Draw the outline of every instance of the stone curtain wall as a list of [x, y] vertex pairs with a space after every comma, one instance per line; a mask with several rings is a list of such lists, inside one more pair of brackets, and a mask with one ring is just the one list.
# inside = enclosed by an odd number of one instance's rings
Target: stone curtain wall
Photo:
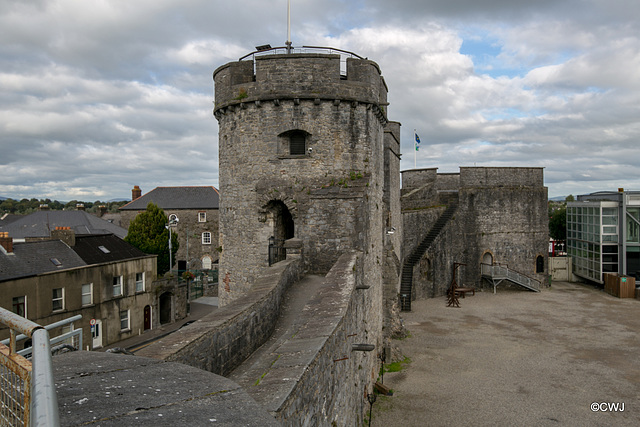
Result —
[[255, 283], [250, 294], [226, 306], [221, 308], [190, 325], [179, 330], [139, 351], [136, 355], [171, 361], [175, 361], [221, 375], [226, 375], [239, 365], [271, 336], [280, 312], [282, 297], [289, 286], [301, 278], [302, 264], [300, 256], [291, 256], [286, 260], [271, 267], [266, 275]]
[[[347, 79], [340, 75], [340, 57], [336, 55], [308, 54], [286, 55], [268, 55], [225, 65], [214, 71], [216, 102], [214, 113], [220, 124], [219, 158], [221, 202], [220, 217], [220, 304], [224, 305], [245, 294], [267, 265], [269, 237], [274, 236], [274, 220], [268, 208], [271, 202], [282, 202], [291, 214], [294, 224], [294, 237], [301, 240], [305, 253], [305, 269], [324, 274], [345, 250], [382, 251], [383, 138], [386, 121], [386, 87], [376, 64], [369, 60], [347, 59]], [[292, 156], [288, 154], [288, 132], [293, 130], [305, 132], [307, 154]]]
[[[548, 233], [547, 190], [544, 186], [542, 168], [504, 168], [462, 167], [459, 174], [435, 174], [435, 169], [428, 170], [404, 171], [403, 176], [402, 204], [405, 231], [403, 253], [406, 257], [429, 231], [447, 203], [446, 198], [452, 195], [451, 190], [458, 189], [458, 209], [453, 218], [441, 232], [423, 258], [415, 267], [413, 293], [416, 298], [445, 295], [452, 281], [454, 263], [466, 264], [458, 268], [456, 278], [458, 285], [483, 286], [480, 267], [484, 252], [492, 255], [494, 263], [500, 263], [540, 281], [543, 286], [548, 285]], [[544, 273], [535, 273], [537, 255], [544, 257]]]
[[[365, 272], [362, 252], [351, 252], [341, 256], [324, 279], [329, 284], [310, 301], [300, 315], [304, 320], [298, 333], [278, 348], [279, 356], [260, 385], [263, 394], [274, 397], [266, 408], [284, 425], [360, 425], [368, 408], [366, 393], [371, 393], [378, 375], [379, 365], [378, 355], [382, 349], [380, 334], [382, 319], [381, 298], [382, 286], [380, 282], [365, 289], [356, 289], [372, 280], [371, 275]], [[251, 293], [184, 328], [139, 351], [137, 355], [182, 363], [222, 375], [227, 374], [236, 367], [269, 337], [279, 313], [281, 295], [291, 282], [298, 280], [301, 264], [300, 258], [281, 262], [272, 267], [273, 273], [259, 282]], [[352, 344], [373, 344], [376, 348], [370, 352], [352, 351]]]
[[[356, 289], [358, 285], [366, 280], [361, 253], [350, 253], [341, 256], [325, 278], [330, 285], [312, 300], [303, 312], [307, 314], [306, 325], [282, 347], [293, 349], [290, 354], [283, 354], [268, 375], [274, 394], [282, 393], [282, 383], [292, 384], [284, 398], [269, 409], [284, 426], [321, 425], [356, 426], [361, 424], [369, 405], [365, 394], [373, 392], [373, 385], [378, 377], [379, 363], [378, 354], [382, 351], [379, 335], [382, 319], [382, 313], [380, 301], [381, 285], [372, 286], [368, 289]], [[292, 351], [301, 347], [314, 350], [306, 357], [306, 365], [292, 368], [288, 365], [289, 361], [300, 357], [300, 351]], [[352, 351], [352, 344], [375, 344], [375, 350], [368, 352]]]

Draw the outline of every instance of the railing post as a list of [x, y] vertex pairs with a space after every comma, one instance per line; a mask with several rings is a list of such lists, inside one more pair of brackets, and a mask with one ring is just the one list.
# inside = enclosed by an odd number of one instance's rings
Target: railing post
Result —
[[33, 345], [31, 395], [31, 426], [47, 426], [56, 427], [60, 426], [57, 397], [54, 380], [49, 335], [45, 329], [38, 329], [32, 334]]

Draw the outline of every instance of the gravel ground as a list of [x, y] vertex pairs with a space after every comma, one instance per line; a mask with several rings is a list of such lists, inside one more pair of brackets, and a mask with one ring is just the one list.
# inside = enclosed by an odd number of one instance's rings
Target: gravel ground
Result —
[[[413, 312], [401, 313], [411, 337], [392, 342], [410, 361], [402, 371], [384, 374], [384, 384], [394, 390], [393, 397], [379, 397], [373, 408], [372, 426], [552, 426], [565, 425], [588, 426], [640, 426], [640, 300], [618, 299], [588, 285], [554, 282], [552, 287], [539, 293], [498, 288], [497, 294], [482, 291], [459, 301], [462, 308], [448, 308], [445, 297], [412, 302]], [[609, 410], [606, 404], [618, 404], [618, 411]], [[592, 403], [605, 410], [592, 411]]]

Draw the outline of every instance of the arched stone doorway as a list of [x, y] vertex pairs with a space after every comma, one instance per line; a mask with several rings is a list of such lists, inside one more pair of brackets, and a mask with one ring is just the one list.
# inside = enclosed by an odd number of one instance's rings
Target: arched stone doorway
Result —
[[268, 218], [273, 227], [272, 235], [269, 240], [269, 265], [286, 259], [286, 251], [283, 246], [285, 240], [293, 238], [295, 231], [295, 225], [291, 213], [285, 203], [279, 200], [272, 200], [266, 204], [265, 208], [267, 212]]
[[164, 324], [172, 322], [172, 300], [173, 294], [170, 292], [166, 292], [161, 294], [159, 298], [160, 323], [160, 324]]
[[484, 253], [482, 259], [482, 264], [493, 265], [493, 256], [491, 252], [488, 251]]

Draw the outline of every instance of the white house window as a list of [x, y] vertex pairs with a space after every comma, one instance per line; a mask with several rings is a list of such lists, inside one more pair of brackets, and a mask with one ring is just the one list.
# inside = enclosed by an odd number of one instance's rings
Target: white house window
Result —
[[145, 288], [144, 284], [145, 278], [145, 274], [146, 273], [142, 272], [140, 273], [136, 273], [136, 283], [135, 281], [136, 288], [136, 292], [144, 292]]
[[114, 276], [113, 279], [113, 296], [119, 296], [123, 295], [122, 282], [122, 276]]
[[93, 285], [92, 283], [90, 284], [84, 284], [83, 283], [81, 292], [82, 300], [82, 304], [83, 306], [92, 305], [93, 303]]
[[212, 258], [208, 256], [204, 256], [202, 259], [202, 269], [206, 270], [210, 270], [212, 267]]
[[211, 233], [209, 232], [203, 232], [202, 235], [202, 244], [211, 244]]
[[206, 212], [199, 212], [198, 215], [198, 222], [206, 222]]
[[56, 311], [65, 309], [64, 308], [64, 288], [54, 288], [52, 291], [52, 311]]
[[128, 310], [124, 310], [120, 311], [120, 321], [121, 331], [125, 331], [130, 329], [130, 311]]
[[27, 316], [26, 303], [26, 296], [21, 296], [17, 297], [12, 298], [12, 308], [14, 313], [18, 315], [26, 318]]

